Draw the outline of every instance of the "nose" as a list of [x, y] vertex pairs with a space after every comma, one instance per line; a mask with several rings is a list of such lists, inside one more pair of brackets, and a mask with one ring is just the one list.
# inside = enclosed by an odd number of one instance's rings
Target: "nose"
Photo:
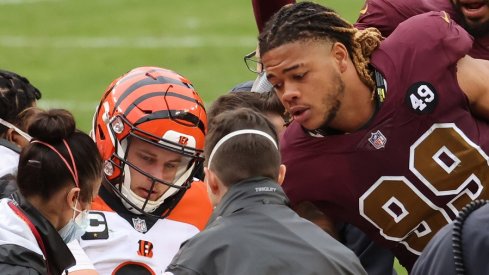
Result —
[[293, 103], [295, 101], [300, 97], [300, 92], [296, 85], [290, 84], [284, 84], [283, 92], [281, 96], [280, 97], [282, 102], [286, 107]]
[[[152, 177], [160, 180], [163, 179], [163, 178], [165, 174], [163, 167], [159, 165], [155, 164], [154, 164], [149, 167], [145, 167], [147, 168], [143, 170]], [[152, 181], [151, 178], [148, 177], [147, 179], [148, 181]]]
[[156, 166], [150, 171], [150, 175], [155, 178], [159, 180], [161, 180], [167, 183], [171, 183], [172, 182], [175, 175], [173, 170], [170, 170], [163, 165], [159, 165], [161, 166]]

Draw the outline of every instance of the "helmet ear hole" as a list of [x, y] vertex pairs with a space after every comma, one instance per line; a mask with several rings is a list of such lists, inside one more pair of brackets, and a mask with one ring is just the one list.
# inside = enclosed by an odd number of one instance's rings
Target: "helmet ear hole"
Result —
[[99, 125], [97, 125], [99, 135], [101, 140], [105, 140], [105, 135], [103, 131], [102, 130], [101, 126]]

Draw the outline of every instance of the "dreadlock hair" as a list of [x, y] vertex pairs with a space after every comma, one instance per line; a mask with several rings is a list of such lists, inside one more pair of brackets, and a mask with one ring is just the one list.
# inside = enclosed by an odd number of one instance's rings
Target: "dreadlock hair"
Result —
[[[15, 73], [4, 70], [0, 70], [0, 118], [1, 118], [17, 126], [19, 125], [20, 121], [18, 115], [24, 110], [35, 105], [35, 102], [41, 98], [41, 92], [30, 83], [28, 79]], [[7, 127], [0, 125], [0, 138], [7, 131]]]
[[302, 2], [294, 4], [285, 5], [268, 21], [264, 29], [259, 36], [259, 49], [262, 56], [269, 51], [282, 45], [298, 41], [321, 40], [333, 43], [336, 42], [342, 43], [346, 48], [361, 79], [368, 87], [373, 88], [375, 85], [373, 74], [369, 69], [370, 57], [373, 51], [380, 45], [380, 41], [383, 39], [379, 31], [374, 28], [368, 28], [361, 31], [353, 27], [353, 25], [344, 20], [333, 10], [315, 3], [309, 2]]

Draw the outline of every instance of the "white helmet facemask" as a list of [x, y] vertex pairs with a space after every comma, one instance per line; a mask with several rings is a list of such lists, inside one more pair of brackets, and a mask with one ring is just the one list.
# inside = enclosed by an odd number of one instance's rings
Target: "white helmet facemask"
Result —
[[[131, 212], [137, 214], [143, 214], [141, 210], [147, 213], [153, 213], [159, 206], [163, 204], [166, 199], [178, 192], [182, 188], [176, 188], [183, 186], [183, 184], [187, 182], [194, 169], [195, 163], [190, 164], [191, 162], [191, 158], [182, 156], [182, 160], [179, 165], [173, 181], [169, 182], [155, 178], [150, 175], [142, 174], [150, 179], [151, 179], [153, 185], [160, 184], [172, 185], [156, 200], [149, 200], [149, 193], [147, 198], [144, 198], [138, 195], [131, 190], [131, 175], [130, 168], [132, 164], [126, 160], [124, 167], [124, 176], [121, 187], [120, 183], [115, 186], [121, 189], [120, 190], [124, 197], [138, 208], [134, 207], [123, 198], [121, 198], [121, 201], [126, 208]], [[127, 142], [125, 139], [119, 147], [126, 148], [127, 146]], [[125, 149], [120, 149], [126, 151]]]

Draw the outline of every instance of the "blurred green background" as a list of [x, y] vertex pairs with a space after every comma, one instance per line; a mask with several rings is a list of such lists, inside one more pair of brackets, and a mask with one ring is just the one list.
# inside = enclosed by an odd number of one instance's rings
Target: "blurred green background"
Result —
[[[250, 0], [52, 0], [0, 0], [0, 60], [1, 68], [14, 71], [25, 76], [42, 91], [41, 107], [61, 107], [74, 112], [79, 128], [87, 132], [90, 128], [93, 113], [103, 92], [113, 79], [137, 66], [157, 66], [169, 68], [176, 71], [190, 79], [207, 104], [239, 82], [254, 79], [254, 75], [244, 67], [243, 56], [255, 49], [257, 32]], [[336, 0], [318, 2], [336, 9], [349, 21], [355, 20], [364, 0]]]
[[[254, 79], [255, 75], [247, 70], [242, 57], [256, 47], [257, 30], [250, 0], [55, 0], [0, 0], [0, 60], [1, 68], [14, 71], [26, 77], [42, 91], [43, 96], [39, 105], [45, 108], [66, 108], [74, 113], [80, 130], [89, 131], [93, 113], [103, 92], [113, 79], [137, 66], [157, 66], [169, 68], [176, 71], [190, 79], [208, 105], [218, 96], [226, 92], [238, 82]], [[363, 0], [323, 0], [318, 2], [336, 10], [346, 19], [354, 23], [363, 4]], [[399, 274], [407, 274], [403, 269], [398, 267]]]

